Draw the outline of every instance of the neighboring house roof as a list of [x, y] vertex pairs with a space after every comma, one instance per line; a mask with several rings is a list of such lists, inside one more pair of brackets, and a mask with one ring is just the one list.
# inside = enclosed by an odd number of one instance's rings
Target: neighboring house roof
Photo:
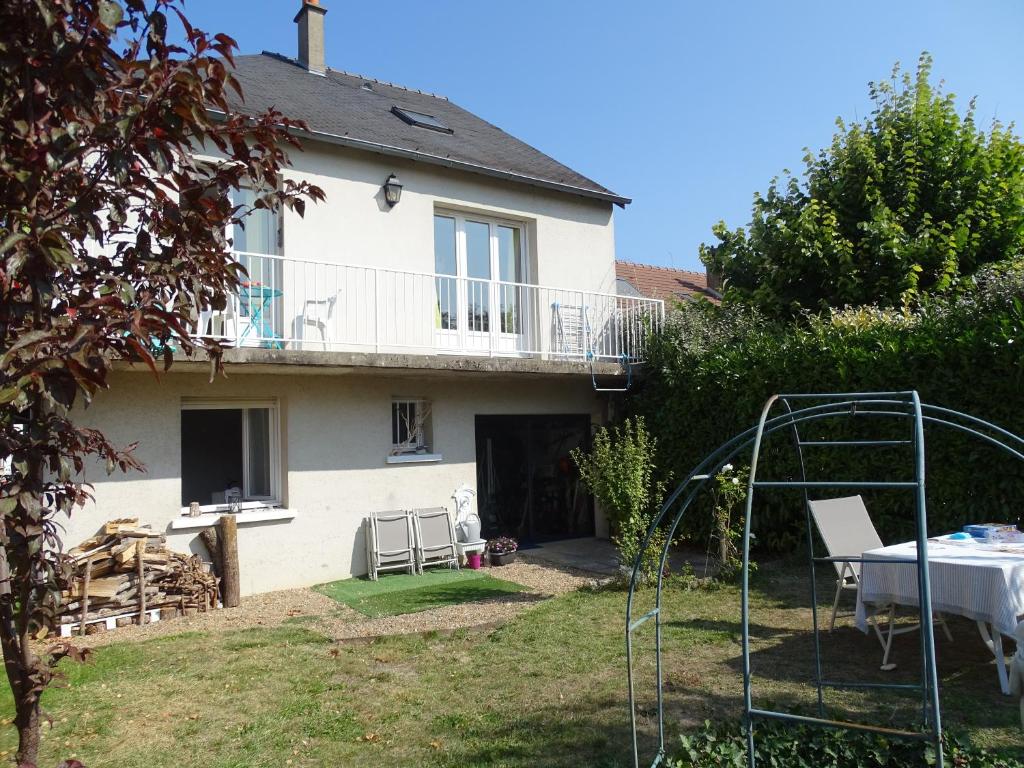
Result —
[[[293, 119], [304, 120], [317, 138], [348, 146], [474, 172], [625, 205], [631, 202], [442, 97], [328, 68], [324, 76], [311, 73], [293, 59], [265, 51], [258, 55], [237, 56], [235, 75], [243, 89], [244, 104], [232, 93], [232, 108], [252, 115], [273, 107]], [[435, 118], [451, 131], [438, 130], [411, 124], [391, 110], [396, 107]]]
[[709, 287], [706, 273], [690, 271], [623, 261], [616, 261], [616, 276], [620, 295], [640, 295], [650, 298], [666, 300], [670, 299], [691, 300], [701, 295], [715, 303], [722, 297], [717, 291]]

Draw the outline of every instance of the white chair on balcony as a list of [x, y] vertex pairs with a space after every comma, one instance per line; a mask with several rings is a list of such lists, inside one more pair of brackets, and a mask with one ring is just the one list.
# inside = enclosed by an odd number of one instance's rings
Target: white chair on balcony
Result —
[[328, 349], [328, 342], [334, 339], [334, 316], [336, 307], [341, 295], [340, 290], [333, 295], [322, 299], [308, 299], [305, 303], [302, 321], [304, 326], [314, 327], [319, 331], [324, 350]]
[[224, 310], [216, 310], [209, 308], [200, 311], [195, 335], [202, 337], [208, 337], [234, 341], [238, 335], [238, 324], [234, 301], [229, 300]]

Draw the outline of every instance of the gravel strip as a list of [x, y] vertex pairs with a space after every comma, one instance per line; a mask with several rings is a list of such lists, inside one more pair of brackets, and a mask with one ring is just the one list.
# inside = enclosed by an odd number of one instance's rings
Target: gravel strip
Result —
[[[275, 627], [292, 617], [305, 615], [318, 616], [338, 609], [339, 604], [327, 596], [308, 588], [263, 593], [243, 598], [240, 606], [179, 617], [142, 626], [132, 625], [94, 634], [69, 638], [77, 647], [96, 647], [122, 641], [141, 641], [163, 636], [191, 632], [215, 632], [258, 627]], [[51, 637], [43, 643], [47, 647], [61, 639]]]
[[[77, 647], [97, 647], [116, 642], [133, 642], [188, 632], [215, 632], [258, 627], [275, 627], [297, 617], [311, 617], [298, 624], [337, 640], [450, 630], [504, 623], [544, 599], [579, 589], [594, 582], [594, 574], [531, 560], [528, 555], [521, 553], [517, 561], [506, 566], [484, 569], [483, 573], [527, 587], [524, 592], [476, 602], [446, 606], [415, 613], [371, 619], [315, 590], [307, 588], [270, 592], [243, 598], [240, 607], [218, 610], [141, 626], [128, 626], [112, 631], [70, 638]], [[40, 645], [46, 647], [54, 643], [52, 638]]]

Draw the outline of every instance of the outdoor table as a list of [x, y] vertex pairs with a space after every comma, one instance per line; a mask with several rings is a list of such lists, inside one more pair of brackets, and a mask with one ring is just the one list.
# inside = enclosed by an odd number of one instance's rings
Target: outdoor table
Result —
[[239, 301], [244, 314], [249, 315], [249, 322], [240, 335], [239, 340], [244, 340], [254, 329], [267, 347], [274, 348], [282, 348], [280, 341], [268, 341], [272, 339], [279, 338], [273, 329], [273, 324], [269, 318], [265, 317], [265, 313], [275, 299], [283, 295], [283, 291], [257, 283], [244, 283], [239, 290]]
[[[929, 540], [928, 553], [933, 612], [963, 616], [975, 621], [986, 645], [995, 657], [1000, 687], [1004, 694], [1010, 693], [1001, 636], [1012, 637], [1019, 620], [1024, 614], [1024, 544], [984, 543], [975, 540], [959, 541], [943, 538]], [[863, 552], [863, 558], [873, 560], [892, 560], [894, 563], [862, 562], [857, 601], [856, 626], [868, 633], [868, 616], [892, 604], [917, 607], [919, 603], [916, 541]]]

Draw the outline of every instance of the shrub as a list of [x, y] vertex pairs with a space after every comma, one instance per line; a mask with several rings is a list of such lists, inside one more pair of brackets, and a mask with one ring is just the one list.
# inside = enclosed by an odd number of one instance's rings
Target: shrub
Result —
[[[608, 517], [612, 530], [612, 539], [619, 552], [620, 563], [623, 568], [632, 566], [641, 554], [641, 545], [662, 500], [665, 482], [656, 476], [655, 460], [657, 441], [650, 436], [643, 416], [633, 419], [628, 418], [621, 424], [610, 429], [602, 427], [595, 432], [592, 448], [589, 454], [577, 449], [572, 450], [571, 456], [579, 468], [581, 480], [601, 505]], [[647, 583], [653, 581], [658, 572], [661, 552], [665, 543], [665, 535], [660, 529], [655, 531], [641, 563], [640, 582]]]
[[[737, 511], [746, 501], [749, 472], [747, 468], [734, 468], [732, 464], [725, 464], [714, 478], [713, 502], [714, 516], [714, 536], [718, 541], [718, 568], [716, 576], [721, 581], [733, 581], [742, 573], [742, 556], [739, 544], [743, 534], [745, 517]], [[750, 563], [752, 570], [755, 564]]]
[[[958, 296], [931, 300], [912, 310], [850, 309], [788, 323], [768, 320], [751, 309], [696, 303], [676, 307], [650, 348], [649, 374], [630, 407], [650, 423], [659, 449], [658, 467], [681, 478], [724, 441], [754, 424], [767, 397], [780, 392], [892, 391], [917, 389], [925, 402], [961, 410], [1024, 434], [1024, 354], [1024, 266], [1005, 264], [983, 271]], [[927, 489], [931, 532], [950, 531], [976, 519], [1017, 521], [1024, 482], [1017, 459], [942, 426], [926, 426]], [[912, 454], [909, 448], [834, 448], [805, 451], [809, 479], [912, 480]], [[791, 551], [805, 542], [802, 494], [791, 491], [758, 491], [753, 526], [760, 547], [776, 552]], [[915, 521], [907, 490], [864, 492], [865, 501], [884, 541], [911, 537]], [[909, 422], [875, 419], [818, 422], [801, 430], [805, 439], [909, 437]], [[765, 442], [759, 469], [760, 479], [795, 478], [799, 470], [789, 434], [778, 433]], [[695, 541], [707, 541], [713, 518], [710, 498], [701, 500], [706, 506], [688, 512], [681, 531]]]

